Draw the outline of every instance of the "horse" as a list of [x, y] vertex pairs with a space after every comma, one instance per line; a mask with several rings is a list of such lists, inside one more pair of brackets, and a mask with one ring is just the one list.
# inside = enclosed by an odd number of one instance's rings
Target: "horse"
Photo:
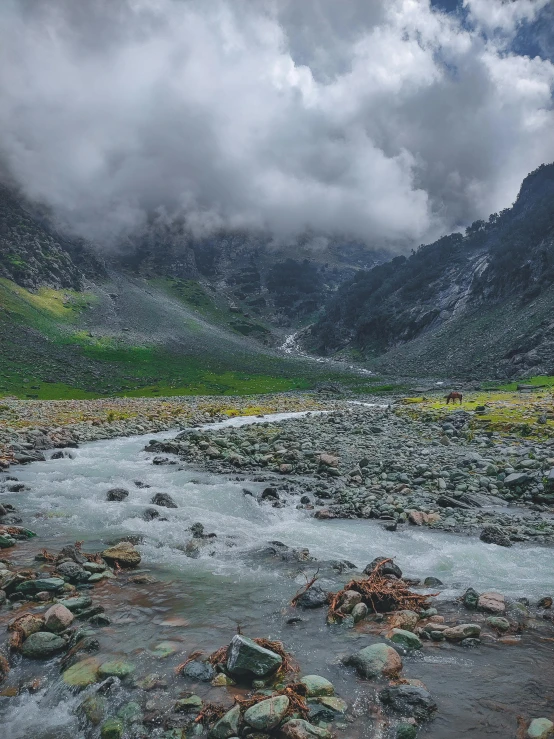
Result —
[[452, 399], [452, 401], [454, 405], [456, 400], [459, 400], [460, 406], [462, 403], [462, 395], [460, 392], [454, 391], [449, 394], [450, 395], [445, 396], [447, 406]]

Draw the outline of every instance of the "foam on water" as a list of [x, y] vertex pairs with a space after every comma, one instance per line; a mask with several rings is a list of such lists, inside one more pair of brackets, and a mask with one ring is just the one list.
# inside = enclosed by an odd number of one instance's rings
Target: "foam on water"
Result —
[[[246, 576], [242, 553], [272, 540], [279, 540], [290, 546], [307, 547], [318, 559], [346, 559], [362, 567], [377, 555], [394, 556], [404, 571], [414, 577], [437, 576], [456, 590], [472, 585], [478, 589], [495, 588], [507, 594], [533, 596], [544, 595], [551, 587], [551, 555], [548, 549], [535, 546], [515, 546], [509, 549], [483, 543], [475, 537], [458, 536], [412, 527], [394, 533], [386, 532], [378, 522], [364, 520], [319, 521], [293, 505], [277, 510], [243, 493], [244, 484], [224, 476], [199, 472], [181, 464], [152, 466], [152, 455], [142, 451], [149, 438], [169, 438], [175, 434], [164, 433], [154, 436], [124, 438], [87, 444], [74, 451], [75, 459], [48, 460], [22, 469], [18, 477], [29, 484], [30, 491], [17, 497], [17, 505], [26, 514], [42, 514], [34, 526], [40, 534], [49, 538], [84, 538], [89, 542], [107, 542], [121, 535], [140, 534], [146, 538], [141, 548], [145, 562], [162, 563], [178, 570], [204, 569], [221, 574]], [[215, 556], [203, 556], [196, 560], [185, 557], [180, 549], [190, 539], [189, 526], [196, 521], [202, 522], [208, 531], [217, 533]], [[168, 492], [178, 505], [177, 509], [158, 509], [168, 520], [143, 521], [142, 514], [155, 492]], [[219, 427], [287, 418], [301, 414], [278, 414], [262, 418], [235, 418], [209, 427]], [[124, 502], [106, 502], [106, 491], [115, 485], [127, 488], [131, 494]], [[246, 487], [256, 494], [266, 486], [262, 483], [249, 483]], [[134, 479], [152, 486], [145, 489], [136, 488]], [[451, 590], [442, 593], [444, 598], [452, 595]]]

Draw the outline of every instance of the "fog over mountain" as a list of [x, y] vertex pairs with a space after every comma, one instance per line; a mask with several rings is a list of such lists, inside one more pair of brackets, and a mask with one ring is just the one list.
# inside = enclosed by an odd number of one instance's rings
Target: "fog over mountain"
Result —
[[309, 229], [322, 234], [344, 233], [361, 240], [408, 249], [512, 204], [524, 175], [554, 157], [553, 62], [547, 55], [526, 56], [514, 40], [552, 8], [548, 0], [465, 0], [452, 12], [423, 0], [272, 0], [97, 0], [85, 3], [68, 0], [5, 0], [0, 7], [0, 157], [3, 168], [30, 198], [48, 205], [80, 235], [108, 244], [141, 226], [152, 212], [186, 216], [189, 226], [201, 234], [216, 228], [264, 228], [284, 237]]

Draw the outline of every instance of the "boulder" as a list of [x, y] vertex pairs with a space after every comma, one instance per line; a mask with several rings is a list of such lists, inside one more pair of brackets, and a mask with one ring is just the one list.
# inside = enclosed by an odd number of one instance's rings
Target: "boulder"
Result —
[[232, 708], [220, 719], [216, 723], [209, 732], [208, 737], [211, 739], [229, 739], [238, 736], [240, 713], [240, 706], [237, 704]]
[[100, 735], [101, 739], [119, 739], [123, 736], [124, 726], [123, 722], [119, 719], [114, 718], [110, 718], [101, 725]]
[[66, 641], [58, 635], [48, 632], [43, 632], [39, 631], [32, 634], [27, 638], [23, 644], [21, 651], [24, 656], [34, 659], [47, 659], [64, 649], [66, 646]]
[[504, 485], [509, 488], [526, 485], [531, 480], [530, 476], [526, 473], [522, 472], [517, 472], [508, 475], [504, 480]]
[[244, 721], [253, 728], [264, 732], [269, 731], [277, 726], [283, 719], [289, 707], [289, 700], [287, 696], [280, 695], [260, 702], [247, 709], [244, 715]]
[[74, 620], [74, 616], [72, 612], [62, 604], [58, 603], [50, 607], [46, 612], [44, 616], [46, 630], [55, 633], [61, 632], [68, 628]]
[[468, 638], [480, 638], [481, 629], [480, 625], [470, 623], [468, 624], [462, 624], [444, 629], [442, 632], [445, 638], [453, 641], [462, 640]]
[[503, 632], [509, 630], [510, 626], [509, 621], [505, 618], [497, 616], [489, 616], [486, 620], [487, 624], [493, 628], [499, 631]]
[[98, 674], [99, 662], [96, 658], [90, 657], [78, 662], [63, 672], [62, 677], [64, 683], [71, 687], [82, 689], [98, 681]]
[[169, 494], [165, 493], [156, 493], [151, 500], [151, 503], [160, 506], [170, 508], [176, 508], [178, 507]]
[[379, 568], [379, 573], [382, 575], [393, 575], [398, 578], [402, 578], [402, 572], [399, 566], [394, 563], [392, 559], [384, 557], [377, 557], [363, 569], [363, 573], [367, 575], [371, 574], [380, 563], [384, 563]]
[[417, 726], [413, 724], [403, 722], [398, 725], [396, 729], [396, 739], [416, 739], [418, 731]]
[[418, 623], [419, 618], [418, 614], [410, 610], [401, 610], [394, 613], [388, 622], [392, 628], [402, 629], [408, 631], [413, 631]]
[[358, 592], [353, 590], [349, 590], [344, 593], [341, 600], [341, 604], [339, 608], [339, 612], [346, 614], [350, 614], [355, 606], [362, 602], [362, 595]]
[[306, 693], [307, 697], [332, 696], [334, 695], [334, 687], [331, 682], [324, 678], [316, 675], [308, 675], [301, 678], [299, 682], [306, 687]]
[[120, 502], [126, 499], [129, 495], [129, 491], [123, 488], [113, 488], [108, 491], [106, 497], [107, 501], [114, 502]]
[[208, 662], [194, 660], [187, 663], [180, 674], [193, 680], [204, 682], [209, 682], [214, 679], [216, 672], [212, 665]]
[[399, 685], [386, 688], [379, 693], [379, 700], [395, 712], [407, 717], [414, 717], [418, 722], [429, 720], [437, 709], [437, 706], [431, 695], [425, 688], [409, 685]]
[[89, 580], [91, 574], [78, 564], [72, 561], [68, 561], [60, 564], [56, 568], [58, 573], [63, 577], [73, 582], [85, 582]]
[[110, 660], [101, 664], [98, 670], [98, 674], [100, 678], [115, 677], [122, 679], [132, 674], [135, 670], [135, 666], [131, 663], [121, 660]]
[[239, 676], [254, 677], [262, 678], [276, 671], [282, 665], [282, 658], [277, 654], [256, 644], [253, 640], [241, 635], [235, 635], [229, 646], [227, 661], [227, 671], [233, 675]]
[[73, 613], [78, 612], [86, 608], [89, 608], [92, 604], [92, 599], [88, 596], [85, 595], [68, 598], [57, 602], [65, 607]]
[[297, 600], [296, 605], [304, 609], [312, 609], [321, 607], [327, 603], [328, 594], [324, 589], [319, 586], [313, 586], [302, 594]]
[[387, 635], [387, 637], [390, 641], [400, 645], [406, 649], [410, 650], [421, 649], [423, 645], [420, 639], [412, 632], [395, 628], [390, 631]]
[[488, 526], [483, 529], [480, 535], [480, 540], [486, 543], [495, 544], [499, 546], [510, 547], [512, 546], [512, 542], [506, 533], [498, 526]]
[[368, 612], [368, 607], [365, 603], [361, 602], [361, 603], [356, 604], [352, 610], [351, 614], [353, 619], [355, 624], [362, 620], [367, 616]]
[[506, 610], [505, 598], [502, 594], [494, 592], [487, 592], [481, 594], [478, 601], [478, 609], [488, 613], [497, 614], [503, 614]]
[[44, 591], [49, 591], [54, 592], [63, 589], [65, 582], [62, 578], [52, 577], [50, 578], [39, 578], [26, 580], [18, 585], [15, 589], [19, 592], [30, 593]]
[[117, 563], [122, 567], [135, 567], [141, 562], [141, 556], [135, 546], [129, 542], [123, 541], [116, 545], [107, 549], [102, 552], [102, 557], [109, 562]]
[[554, 736], [554, 723], [546, 718], [537, 718], [532, 720], [527, 731], [527, 735], [528, 739], [547, 739], [550, 737]]
[[363, 677], [369, 679], [380, 676], [395, 677], [402, 670], [402, 661], [398, 653], [391, 647], [382, 643], [378, 643], [369, 646], [346, 658], [345, 664], [354, 666], [359, 674]]
[[465, 592], [462, 598], [462, 601], [465, 607], [472, 610], [476, 610], [478, 606], [479, 598], [479, 593], [470, 587]]

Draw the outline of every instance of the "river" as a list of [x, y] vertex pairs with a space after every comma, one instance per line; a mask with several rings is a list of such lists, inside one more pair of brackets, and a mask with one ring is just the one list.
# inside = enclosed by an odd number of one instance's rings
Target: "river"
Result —
[[[374, 687], [361, 681], [339, 663], [339, 656], [376, 640], [361, 627], [348, 632], [326, 627], [323, 610], [302, 613], [303, 623], [288, 625], [289, 601], [306, 577], [294, 563], [273, 562], [255, 553], [275, 539], [291, 547], [307, 548], [317, 560], [347, 560], [361, 568], [377, 556], [392, 556], [409, 577], [438, 576], [446, 585], [437, 600], [450, 612], [471, 620], [452, 600], [469, 585], [480, 591], [494, 589], [514, 598], [525, 596], [533, 600], [552, 592], [552, 551], [543, 547], [517, 546], [505, 549], [470, 538], [410, 527], [401, 532], [387, 533], [379, 523], [366, 520], [319, 521], [293, 505], [275, 509], [244, 493], [245, 482], [194, 470], [182, 464], [155, 466], [143, 448], [150, 438], [171, 438], [171, 433], [90, 443], [71, 451], [73, 458], [49, 459], [17, 470], [17, 477], [28, 486], [27, 492], [0, 496], [16, 505], [26, 525], [37, 532], [39, 544], [53, 551], [81, 539], [87, 551], [104, 548], [106, 543], [125, 535], [141, 536], [142, 569], [148, 569], [158, 582], [137, 587], [117, 580], [95, 588], [94, 601], [104, 604], [113, 624], [99, 631], [101, 654], [120, 653], [138, 664], [137, 673], [164, 672], [170, 684], [165, 693], [188, 688], [184, 679], [172, 676], [172, 668], [194, 649], [213, 650], [229, 642], [239, 625], [247, 635], [282, 639], [305, 673], [320, 674], [333, 681], [339, 694], [353, 705], [350, 727], [338, 736], [387, 737], [386, 728], [370, 711]], [[439, 704], [438, 718], [421, 729], [420, 735], [437, 739], [515, 736], [516, 715], [550, 715], [554, 710], [552, 663], [551, 624], [543, 624], [508, 645], [491, 640], [473, 651], [449, 644], [427, 644], [421, 653], [405, 658], [405, 675], [423, 680]], [[59, 667], [55, 661], [42, 668], [50, 678], [38, 693], [0, 698], [0, 721], [5, 739], [59, 739], [97, 736], [97, 728], [88, 733], [76, 719], [75, 708], [83, 697], [72, 695], [58, 683]], [[190, 537], [189, 527], [197, 521], [216, 536], [195, 560], [182, 551]], [[163, 511], [168, 520], [143, 521], [142, 515], [154, 492], [169, 493], [179, 508]], [[32, 542], [17, 547], [12, 560], [22, 565], [30, 561], [38, 546]], [[37, 666], [22, 661], [11, 671], [10, 683], [25, 680]], [[105, 502], [109, 487], [124, 487], [131, 492], [124, 502]], [[165, 640], [174, 645], [175, 654], [162, 660], [151, 650]], [[122, 689], [113, 700], [116, 707], [138, 692]], [[221, 689], [193, 686], [197, 693], [215, 699]], [[245, 487], [257, 494], [264, 483], [250, 483]], [[234, 419], [224, 424], [246, 424], [258, 419]], [[337, 588], [337, 581], [323, 577], [322, 584]], [[308, 564], [305, 573], [315, 572], [318, 563]], [[151, 487], [136, 487], [135, 480]]]

